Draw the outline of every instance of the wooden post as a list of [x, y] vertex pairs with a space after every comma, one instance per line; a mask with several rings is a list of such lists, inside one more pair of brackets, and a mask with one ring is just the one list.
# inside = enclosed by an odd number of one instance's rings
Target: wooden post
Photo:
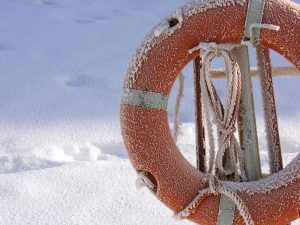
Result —
[[178, 86], [179, 86], [178, 90], [178, 94], [176, 100], [174, 112], [174, 121], [173, 134], [173, 138], [176, 144], [178, 137], [181, 123], [180, 120], [180, 106], [183, 98], [184, 80], [185, 78], [183, 74], [181, 72], [178, 77]]
[[243, 151], [244, 158], [245, 164], [246, 175], [249, 181], [257, 180], [261, 178], [261, 169], [259, 152], [258, 143], [256, 123], [252, 87], [252, 82], [251, 78], [250, 69], [248, 47], [246, 46], [241, 46], [232, 50], [238, 61], [240, 67], [241, 73], [242, 88], [240, 110], [240, 114], [238, 124], [241, 147]]
[[276, 108], [274, 93], [274, 90], [272, 76], [272, 71], [270, 55], [270, 50], [260, 45], [257, 45], [256, 49], [258, 64], [260, 82], [263, 102], [264, 116], [266, 133], [267, 139], [268, 149], [270, 161], [270, 173], [276, 173], [283, 169], [283, 164], [281, 150], [279, 133]]
[[262, 95], [264, 112], [264, 116], [266, 131], [268, 150], [269, 157], [270, 161], [270, 173], [276, 173], [283, 169], [283, 165], [279, 133], [278, 125], [276, 108], [274, 91], [272, 75], [272, 69], [270, 55], [270, 50], [258, 44], [256, 47], [256, 51], [258, 64], [258, 68]]
[[203, 122], [202, 108], [201, 97], [201, 88], [200, 86], [201, 72], [200, 72], [202, 64], [202, 60], [201, 56], [197, 56], [194, 60], [193, 62], [194, 72], [194, 84], [195, 106], [195, 132], [196, 148], [197, 168], [202, 172], [206, 172], [205, 159], [205, 141], [204, 143], [205, 136]]

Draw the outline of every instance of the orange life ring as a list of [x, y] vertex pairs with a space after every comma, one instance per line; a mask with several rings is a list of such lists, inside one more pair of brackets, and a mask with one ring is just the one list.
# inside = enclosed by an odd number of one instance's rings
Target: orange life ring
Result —
[[[220, 1], [215, 0], [211, 1], [197, 1], [184, 5], [152, 31], [146, 38], [138, 50], [129, 67], [125, 78], [123, 94], [128, 97], [139, 96], [135, 100], [121, 101], [121, 121], [123, 137], [132, 163], [136, 171], [148, 171], [149, 177], [156, 187], [155, 193], [159, 200], [175, 212], [179, 212], [189, 204], [205, 186], [205, 179], [203, 174], [195, 168], [185, 159], [177, 148], [171, 135], [168, 123], [166, 107], [166, 100], [179, 73], [191, 60], [197, 56], [196, 52], [189, 55], [188, 51], [202, 42], [231, 43], [238, 43], [242, 40], [247, 10], [247, 3], [242, 0], [224, 1], [227, 6], [220, 6]], [[268, 225], [284, 225], [300, 217], [300, 155], [298, 155], [290, 165], [280, 172], [258, 181], [246, 183], [236, 183], [226, 182], [227, 185], [236, 190], [238, 194], [248, 208], [255, 224]], [[277, 32], [269, 30], [261, 30], [260, 43], [264, 46], [274, 50], [288, 59], [300, 70], [300, 7], [294, 3], [286, 0], [267, 0], [265, 4], [263, 23], [279, 25], [281, 29]], [[219, 207], [220, 195], [209, 195], [203, 199], [188, 219], [200, 224], [216, 224]], [[244, 220], [236, 209], [235, 211], [234, 224], [244, 224]], [[157, 99], [155, 107], [151, 105], [153, 99]], [[169, 30], [162, 29], [167, 23]]]

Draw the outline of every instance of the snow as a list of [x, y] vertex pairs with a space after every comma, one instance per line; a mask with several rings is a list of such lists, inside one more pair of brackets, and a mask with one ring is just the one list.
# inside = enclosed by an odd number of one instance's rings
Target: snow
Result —
[[[83, 162], [74, 164], [68, 164], [60, 167], [13, 174], [5, 174], [0, 177], [0, 196], [3, 207], [1, 209], [0, 224], [24, 224], [28, 225], [45, 224], [99, 224], [103, 225], [118, 224], [126, 225], [135, 224], [158, 224], [160, 220], [165, 224], [181, 224], [173, 220], [168, 211], [146, 190], [136, 191], [133, 185], [136, 177], [128, 162], [118, 160], [118, 162], [110, 161], [104, 161], [100, 163]], [[114, 178], [109, 182], [106, 178]]]
[[[119, 126], [119, 105], [124, 73], [133, 53], [145, 35], [167, 15], [176, 16], [180, 20], [181, 11], [169, 14], [183, 4], [186, 0], [154, 0], [150, 3], [132, 0], [97, 0], [0, 0], [0, 7], [0, 148], [0, 200], [2, 204], [0, 211], [0, 225], [56, 224], [145, 225], [193, 224], [187, 221], [179, 222], [173, 219], [171, 211], [164, 206], [146, 189], [136, 190], [135, 183], [137, 176], [131, 165], [124, 147]], [[300, 83], [298, 78], [279, 78], [274, 80], [278, 111], [285, 165], [299, 153], [300, 108], [298, 87]], [[182, 111], [183, 126], [178, 138], [178, 145], [189, 162], [195, 163], [194, 149], [193, 102], [193, 94], [191, 70], [189, 66], [184, 72], [186, 79], [185, 95]], [[264, 172], [268, 171], [268, 159], [263, 131], [262, 110], [258, 94], [256, 94], [260, 146], [262, 150], [261, 159]], [[274, 61], [278, 65], [287, 63], [275, 54]], [[153, 35], [159, 37], [165, 31], [161, 26]], [[217, 81], [220, 93], [224, 90], [222, 82]], [[259, 94], [258, 81], [254, 82], [255, 92]], [[170, 107], [170, 122], [174, 116]], [[176, 101], [171, 97], [171, 105]]]

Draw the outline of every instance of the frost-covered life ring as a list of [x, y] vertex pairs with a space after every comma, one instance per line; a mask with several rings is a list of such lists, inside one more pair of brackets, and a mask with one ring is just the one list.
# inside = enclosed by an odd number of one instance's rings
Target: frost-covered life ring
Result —
[[[131, 161], [135, 169], [140, 172], [145, 171], [152, 182], [156, 187], [154, 191], [159, 200], [175, 212], [181, 211], [192, 201], [201, 189], [205, 188], [206, 182], [204, 175], [194, 167], [185, 159], [177, 148], [170, 133], [166, 109], [168, 96], [179, 73], [191, 60], [197, 56], [196, 52], [189, 55], [188, 51], [202, 42], [231, 43], [239, 43], [243, 37], [244, 27], [247, 11], [247, 2], [242, 0], [210, 0], [208, 1], [194, 1], [183, 6], [160, 24], [147, 36], [138, 50], [127, 71], [123, 89], [123, 96], [121, 104], [121, 117], [122, 131], [126, 147]], [[224, 182], [225, 186], [236, 192], [247, 207], [255, 224], [268, 225], [282, 225], [297, 219], [300, 213], [300, 154], [283, 171], [255, 182], [242, 183]], [[277, 32], [270, 30], [262, 30], [260, 36], [260, 42], [263, 46], [272, 49], [285, 57], [300, 70], [300, 6], [286, 0], [267, 0], [264, 9], [263, 23], [279, 25], [281, 29]], [[216, 224], [220, 199], [220, 195], [207, 195], [188, 217], [191, 221], [201, 224]], [[244, 220], [236, 209], [233, 224], [244, 224]]]

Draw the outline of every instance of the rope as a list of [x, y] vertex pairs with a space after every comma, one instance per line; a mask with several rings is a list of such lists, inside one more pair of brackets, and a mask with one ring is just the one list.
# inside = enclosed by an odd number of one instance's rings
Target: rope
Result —
[[243, 202], [243, 201], [238, 195], [235, 191], [229, 189], [224, 187], [221, 182], [216, 176], [208, 174], [205, 174], [205, 183], [207, 187], [206, 189], [203, 189], [198, 192], [198, 195], [194, 199], [188, 206], [178, 213], [174, 215], [175, 218], [181, 220], [191, 215], [200, 204], [204, 198], [211, 194], [215, 195], [222, 194], [226, 196], [232, 200], [235, 204], [246, 225], [254, 225], [254, 223], [246, 205]]
[[[221, 194], [226, 196], [231, 199], [236, 206], [246, 225], [254, 225], [253, 221], [247, 207], [235, 191], [228, 188], [224, 187], [220, 179], [224, 179], [232, 177], [235, 181], [246, 180], [243, 157], [240, 147], [234, 135], [236, 130], [235, 125], [239, 109], [239, 105], [241, 92], [241, 79], [240, 70], [235, 56], [228, 50], [220, 49], [214, 44], [212, 49], [209, 45], [208, 48], [210, 52], [204, 57], [200, 75], [205, 76], [201, 80], [201, 86], [203, 102], [206, 107], [204, 107], [204, 112], [206, 119], [206, 125], [208, 133], [210, 147], [209, 172], [213, 174], [205, 174], [204, 180], [206, 188], [199, 191], [198, 194], [188, 206], [174, 216], [178, 219], [183, 219], [191, 215], [199, 205], [205, 197], [212, 194], [215, 195]], [[225, 101], [225, 107], [222, 103], [210, 78], [210, 68], [212, 60], [218, 56], [223, 56], [226, 64], [227, 80], [227, 93]], [[219, 149], [216, 155], [212, 128], [213, 124], [215, 124], [217, 128], [217, 136]]]
[[[211, 194], [216, 195], [221, 194], [226, 196], [231, 199], [236, 206], [246, 225], [254, 225], [253, 221], [247, 207], [235, 191], [223, 186], [221, 179], [233, 179], [236, 181], [246, 180], [243, 157], [240, 146], [234, 135], [237, 116], [238, 115], [241, 91], [241, 75], [237, 60], [230, 50], [220, 49], [218, 45], [208, 45], [204, 46], [210, 51], [204, 58], [201, 70], [201, 75], [204, 76], [200, 83], [202, 92], [202, 98], [205, 105], [204, 110], [206, 121], [207, 131], [209, 131], [210, 156], [209, 165], [209, 172], [212, 174], [205, 174], [204, 180], [206, 188], [199, 191], [198, 194], [188, 206], [174, 216], [178, 219], [184, 219], [192, 214], [204, 198]], [[210, 67], [213, 59], [219, 56], [223, 56], [226, 64], [227, 82], [227, 92], [225, 102], [225, 107], [222, 103], [210, 78]], [[177, 139], [180, 122], [179, 117], [179, 109], [183, 94], [183, 78], [182, 73], [179, 77], [179, 92], [177, 98], [175, 107], [174, 136], [175, 142]], [[143, 185], [154, 191], [156, 187], [148, 177], [148, 172], [141, 172], [138, 176], [138, 185]], [[216, 155], [213, 134], [213, 123], [217, 129], [217, 137], [219, 149]]]
[[[236, 181], [246, 180], [243, 157], [241, 149], [234, 135], [236, 121], [238, 114], [241, 91], [241, 77], [239, 67], [235, 56], [227, 50], [219, 50], [217, 51], [212, 51], [207, 54], [204, 60], [201, 73], [204, 77], [201, 80], [201, 89], [203, 90], [202, 95], [203, 101], [206, 106], [204, 110], [207, 130], [210, 147], [209, 171], [211, 173], [216, 173], [220, 179], [225, 179], [231, 177]], [[227, 74], [227, 93], [224, 107], [210, 78], [210, 68], [212, 60], [219, 55], [223, 56], [225, 61]], [[214, 140], [212, 129], [212, 124], [215, 124], [217, 129], [217, 138], [219, 149], [216, 155]]]
[[183, 74], [181, 73], [178, 78], [179, 83], [178, 94], [176, 100], [174, 111], [174, 123], [173, 134], [173, 138], [176, 144], [177, 141], [180, 129], [181, 122], [180, 119], [180, 106], [183, 98], [184, 86], [184, 80], [185, 78]]

